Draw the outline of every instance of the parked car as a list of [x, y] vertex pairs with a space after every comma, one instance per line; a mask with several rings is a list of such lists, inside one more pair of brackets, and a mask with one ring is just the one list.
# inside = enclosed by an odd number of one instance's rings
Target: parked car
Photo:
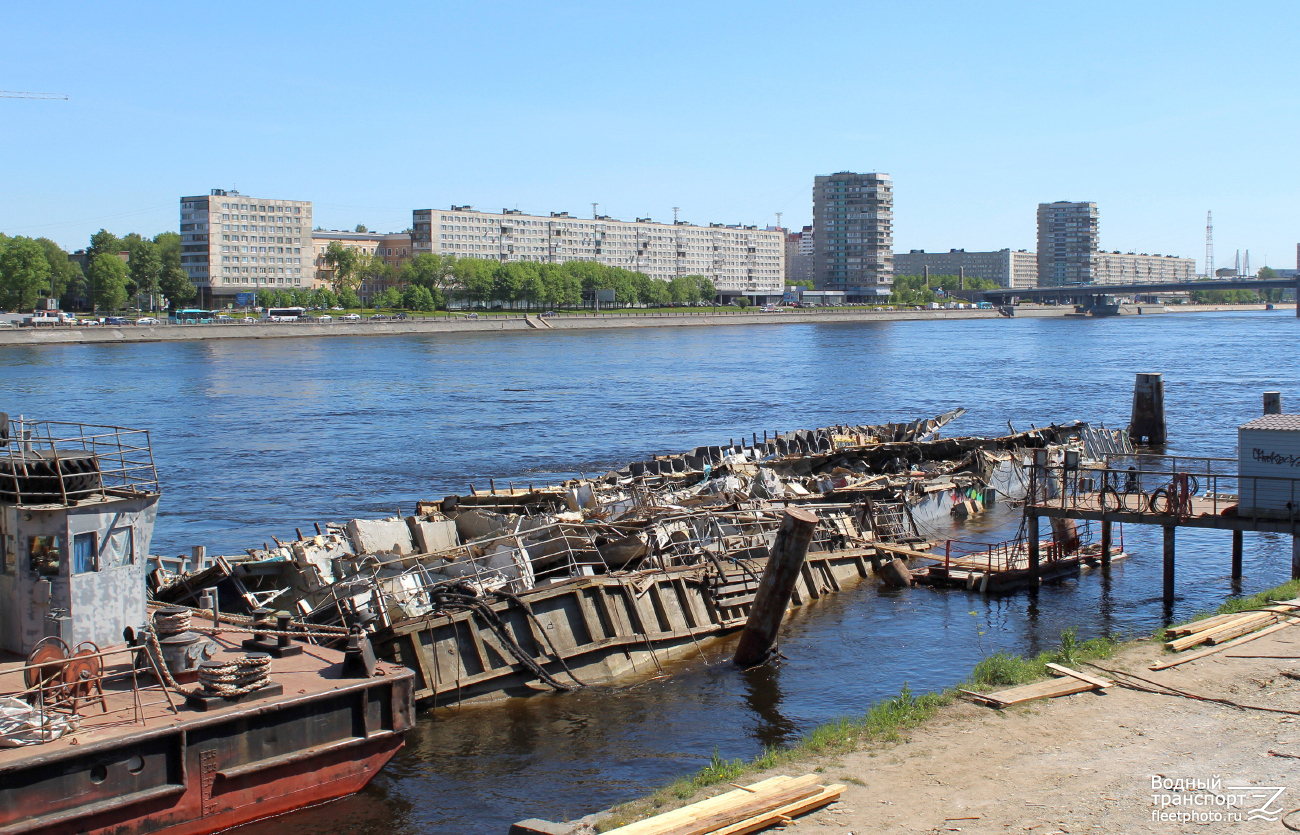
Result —
[[540, 314], [540, 318], [547, 318], [554, 317], [558, 315], [557, 311], [553, 310], [549, 310]]
[[129, 324], [129, 322], [125, 317], [111, 316], [106, 318], [105, 323], [111, 326], [121, 326]]
[[375, 314], [370, 317], [370, 321], [386, 321], [391, 319], [391, 317], [385, 314]]
[[395, 320], [405, 320], [409, 318], [407, 313], [403, 312], [395, 313], [391, 318]]
[[140, 325], [158, 325], [159, 323], [158, 319], [151, 317], [143, 317], [136, 320], [135, 324]]
[[333, 317], [328, 314], [323, 314], [318, 317], [316, 317], [319, 322], [327, 323], [332, 321]]
[[360, 321], [362, 317], [358, 314], [354, 313], [349, 313], [340, 317], [340, 321], [353, 322]]
[[329, 308], [333, 311], [342, 311], [346, 309], [340, 306], [335, 306], [331, 308]]

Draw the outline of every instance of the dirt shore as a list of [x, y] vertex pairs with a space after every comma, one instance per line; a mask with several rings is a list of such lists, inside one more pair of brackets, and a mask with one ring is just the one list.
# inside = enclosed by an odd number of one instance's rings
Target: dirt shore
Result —
[[[910, 740], [823, 759], [792, 763], [742, 781], [748, 783], [776, 773], [798, 774], [816, 771], [848, 787], [840, 802], [798, 820], [791, 830], [800, 833], [1017, 833], [1168, 833], [1172, 832], [1273, 833], [1284, 831], [1277, 814], [1300, 807], [1300, 760], [1269, 753], [1300, 756], [1300, 715], [1258, 711], [1116, 687], [1103, 694], [1087, 693], [997, 711], [968, 702], [956, 702], [908, 735]], [[1300, 712], [1300, 672], [1300, 629], [1294, 627], [1176, 668], [1155, 672], [1147, 667], [1162, 655], [1162, 647], [1149, 641], [1128, 647], [1113, 659], [1079, 667], [1097, 676], [1117, 669], [1185, 691], [1244, 704]], [[1221, 820], [1178, 820], [1178, 814], [1225, 815]], [[1215, 791], [1197, 787], [1217, 779], [1221, 782]], [[1191, 789], [1167, 789], [1166, 779]]]

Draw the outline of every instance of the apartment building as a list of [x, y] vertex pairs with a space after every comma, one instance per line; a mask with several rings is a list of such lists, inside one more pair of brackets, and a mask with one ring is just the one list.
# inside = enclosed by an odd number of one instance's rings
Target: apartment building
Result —
[[813, 251], [814, 241], [813, 227], [809, 225], [803, 227], [800, 232], [789, 232], [786, 236], [786, 284], [789, 285], [797, 281], [814, 281], [813, 273], [814, 255]]
[[197, 305], [213, 309], [234, 302], [236, 294], [264, 289], [301, 289], [312, 285], [311, 248], [312, 202], [251, 197], [234, 190], [212, 189], [208, 195], [180, 197], [181, 264], [198, 290]]
[[1102, 251], [1095, 254], [1094, 284], [1125, 284], [1149, 282], [1183, 282], [1195, 280], [1199, 274], [1196, 259], [1157, 254], [1153, 255]]
[[1098, 245], [1098, 212], [1096, 203], [1059, 201], [1052, 203], [1041, 203], [1038, 207], [1038, 285], [1053, 286], [1094, 283]]
[[353, 232], [326, 230], [314, 230], [312, 234], [312, 247], [314, 271], [313, 286], [334, 288], [334, 269], [324, 259], [330, 244], [336, 242], [348, 249], [354, 249], [367, 255], [379, 257], [384, 264], [392, 268], [390, 277], [367, 277], [355, 290], [363, 304], [368, 304], [373, 297], [392, 286], [398, 286], [397, 275], [412, 255], [412, 241], [410, 232], [391, 233]]
[[953, 249], [947, 252], [928, 253], [923, 250], [912, 250], [907, 253], [893, 253], [894, 275], [961, 275], [993, 281], [1003, 288], [1031, 288], [1036, 286], [1038, 277], [1038, 261], [1035, 253], [1006, 248], [998, 251], [968, 252], [962, 249]]
[[742, 294], [756, 301], [780, 298], [785, 270], [784, 235], [780, 229], [761, 230], [756, 226], [713, 224], [698, 226], [685, 222], [657, 223], [646, 217], [624, 222], [604, 215], [585, 220], [561, 211], [545, 216], [505, 209], [500, 214], [475, 210], [469, 206], [454, 206], [447, 210], [422, 209], [413, 211], [412, 253], [430, 252], [458, 257], [473, 257], [504, 261], [528, 261], [551, 263], [585, 260], [645, 273], [654, 278], [668, 280], [681, 275], [701, 274], [711, 279], [725, 302]]
[[892, 183], [888, 174], [841, 172], [815, 178], [813, 197], [815, 238], [813, 247], [815, 287], [819, 290], [843, 292], [848, 301], [873, 301], [889, 295], [892, 290], [893, 263], [892, 242]]

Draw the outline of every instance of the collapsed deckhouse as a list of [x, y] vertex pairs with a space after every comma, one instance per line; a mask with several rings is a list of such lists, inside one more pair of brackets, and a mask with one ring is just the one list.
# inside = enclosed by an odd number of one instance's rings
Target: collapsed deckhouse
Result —
[[326, 525], [314, 534], [213, 561], [211, 565], [178, 576], [159, 569], [149, 576], [154, 599], [197, 606], [202, 589], [217, 588], [224, 613], [285, 609], [306, 623], [359, 625], [369, 631], [377, 653], [417, 672], [416, 699], [440, 705], [545, 690], [560, 690], [661, 669], [666, 661], [701, 652], [701, 643], [743, 626], [785, 506], [812, 505], [820, 519], [793, 601], [797, 607], [869, 576], [892, 557], [884, 542], [924, 547], [928, 528], [970, 496], [987, 502], [1024, 496], [1024, 450], [1067, 443], [1087, 425], [1052, 426], [995, 438], [933, 438], [937, 430], [965, 412], [961, 408], [928, 420], [872, 426], [838, 426], [652, 458], [599, 476], [541, 488], [495, 488], [418, 504], [415, 515]]

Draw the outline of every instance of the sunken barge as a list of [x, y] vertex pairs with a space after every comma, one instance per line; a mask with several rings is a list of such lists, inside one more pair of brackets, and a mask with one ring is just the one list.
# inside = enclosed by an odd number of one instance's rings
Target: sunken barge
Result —
[[332, 524], [234, 556], [198, 557], [172, 571], [160, 566], [149, 575], [155, 601], [200, 608], [204, 592], [215, 589], [222, 618], [267, 620], [275, 610], [302, 628], [363, 628], [379, 657], [414, 671], [414, 697], [425, 706], [446, 706], [577, 687], [658, 672], [666, 661], [702, 654], [706, 643], [735, 632], [746, 622], [784, 510], [799, 505], [817, 513], [817, 525], [791, 601], [797, 608], [876, 576], [903, 557], [927, 554], [930, 526], [967, 507], [1024, 498], [1028, 451], [1079, 443], [1087, 424], [1053, 426], [991, 438], [935, 436], [942, 427], [965, 412], [959, 408], [934, 418], [901, 424], [831, 427], [752, 439], [634, 462], [604, 475], [540, 487], [491, 487], [418, 504], [415, 515]]

